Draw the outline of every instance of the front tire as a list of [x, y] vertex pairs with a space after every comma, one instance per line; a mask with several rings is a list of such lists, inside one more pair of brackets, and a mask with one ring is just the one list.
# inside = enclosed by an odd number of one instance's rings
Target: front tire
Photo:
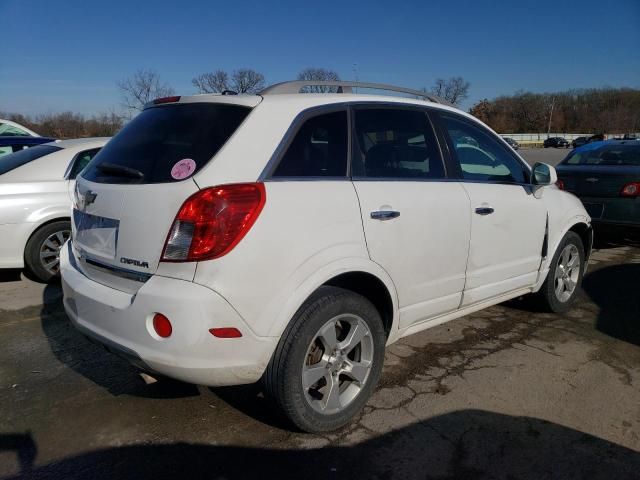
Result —
[[284, 333], [265, 373], [264, 380], [266, 391], [273, 398], [287, 418], [298, 428], [307, 432], [323, 432], [336, 430], [350, 422], [364, 406], [378, 382], [383, 366], [386, 337], [382, 320], [379, 313], [369, 300], [353, 292], [335, 287], [321, 287], [299, 310]]
[[39, 228], [30, 238], [25, 248], [25, 265], [28, 272], [35, 279], [45, 283], [53, 281], [59, 277], [59, 255], [61, 247], [71, 234], [71, 225], [69, 221], [55, 221]]
[[557, 313], [561, 313], [570, 309], [577, 297], [578, 291], [581, 285], [584, 272], [584, 248], [581, 238], [574, 232], [569, 231], [560, 243], [557, 250], [552, 259], [550, 269], [544, 283], [539, 292], [539, 296], [542, 306], [547, 310]]

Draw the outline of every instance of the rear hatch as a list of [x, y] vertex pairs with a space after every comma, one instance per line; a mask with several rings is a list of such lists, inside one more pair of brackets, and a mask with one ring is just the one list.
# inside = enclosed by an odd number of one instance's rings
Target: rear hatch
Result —
[[72, 230], [73, 245], [76, 263], [85, 275], [100, 283], [124, 291], [135, 293], [150, 276], [156, 273], [191, 280], [195, 272], [195, 263], [160, 263], [166, 239], [176, 215], [184, 201], [199, 189], [192, 177], [210, 161], [236, 130], [252, 109], [248, 106], [235, 103], [190, 102], [162, 104], [145, 109], [103, 148], [78, 178], [74, 195]]

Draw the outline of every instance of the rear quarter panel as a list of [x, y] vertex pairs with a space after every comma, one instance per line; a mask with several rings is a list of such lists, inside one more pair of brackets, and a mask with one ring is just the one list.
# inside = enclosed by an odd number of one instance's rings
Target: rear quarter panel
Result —
[[[387, 274], [370, 260], [366, 248], [358, 201], [353, 185], [349, 180], [337, 181], [266, 181], [266, 204], [257, 221], [235, 249], [223, 257], [199, 263], [194, 281], [211, 288], [223, 296], [237, 311], [256, 334], [262, 336], [279, 336], [299, 307], [316, 288], [335, 276], [348, 271], [366, 271], [379, 277]], [[386, 275], [383, 279], [395, 298], [390, 279]]]

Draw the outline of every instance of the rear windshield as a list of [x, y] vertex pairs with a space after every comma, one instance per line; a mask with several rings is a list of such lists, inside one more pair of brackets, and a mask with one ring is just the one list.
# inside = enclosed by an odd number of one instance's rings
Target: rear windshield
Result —
[[46, 145], [39, 145], [33, 147], [21, 150], [17, 152], [6, 155], [0, 157], [0, 175], [4, 174], [39, 158], [62, 149], [61, 147]]
[[640, 141], [637, 145], [621, 144], [594, 146], [590, 148], [587, 146], [582, 149], [572, 152], [563, 163], [569, 165], [603, 165], [610, 166], [615, 165], [636, 166], [640, 166]]
[[246, 117], [251, 109], [243, 106], [207, 103], [191, 103], [149, 108], [139, 114], [101, 150], [82, 173], [82, 177], [94, 182], [105, 183], [162, 183], [179, 181], [191, 176], [207, 164], [231, 136]]

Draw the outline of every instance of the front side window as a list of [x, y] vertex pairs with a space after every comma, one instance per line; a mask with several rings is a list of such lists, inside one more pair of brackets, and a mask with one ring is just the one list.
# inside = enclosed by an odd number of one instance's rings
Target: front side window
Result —
[[444, 169], [435, 138], [425, 112], [417, 110], [382, 108], [357, 108], [355, 112], [355, 138], [353, 149], [352, 169], [354, 176], [374, 178], [439, 179], [445, 176]]
[[461, 168], [463, 179], [470, 180], [492, 182], [527, 183], [528, 176], [522, 163], [517, 159], [489, 132], [461, 117], [449, 114], [440, 114], [449, 137], [457, 160]]
[[347, 111], [339, 111], [315, 116], [306, 120], [299, 129], [286, 151], [272, 177], [346, 177], [347, 171], [348, 134]]

